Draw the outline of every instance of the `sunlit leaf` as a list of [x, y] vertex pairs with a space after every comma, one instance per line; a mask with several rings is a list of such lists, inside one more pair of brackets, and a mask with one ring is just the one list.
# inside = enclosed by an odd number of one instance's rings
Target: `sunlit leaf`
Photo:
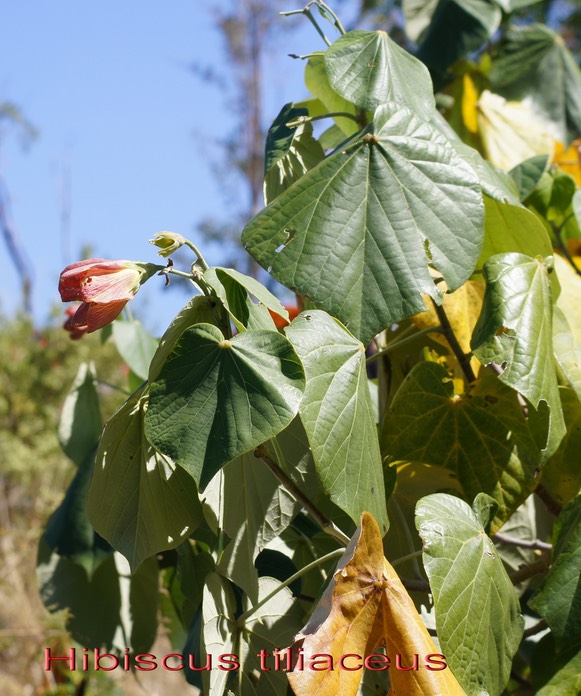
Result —
[[145, 418], [145, 430], [148, 440], [158, 449], [188, 471], [201, 486], [205, 486], [223, 465], [273, 437], [291, 422], [297, 412], [305, 385], [303, 368], [297, 355], [287, 339], [276, 331], [259, 330], [240, 334], [227, 340], [218, 328], [208, 324], [199, 324], [184, 331], [150, 390], [149, 406]]
[[405, 107], [428, 119], [434, 107], [432, 83], [428, 71], [423, 63], [399, 46], [383, 31], [364, 31], [354, 30], [339, 38], [324, 54], [324, 64], [331, 87], [340, 95], [365, 111], [373, 111], [379, 106], [389, 102], [397, 103], [401, 107]]
[[434, 597], [439, 641], [448, 663], [467, 693], [499, 696], [507, 685], [514, 656], [521, 640], [524, 623], [515, 591], [493, 544], [485, 532], [481, 503], [473, 510], [464, 502], [447, 494], [434, 494], [420, 500], [416, 512], [418, 530], [424, 545], [424, 563]]
[[474, 354], [483, 364], [496, 363], [504, 369], [499, 379], [519, 392], [538, 410], [540, 402], [544, 401], [550, 409], [550, 417], [547, 449], [553, 452], [564, 435], [565, 429], [558, 390], [555, 361], [552, 346], [552, 292], [547, 268], [542, 260], [521, 254], [511, 253], [491, 257], [484, 267], [487, 288], [481, 314], [474, 332], [472, 343]]
[[[333, 579], [307, 625], [297, 634], [293, 649], [296, 653], [302, 647], [305, 668], [296, 668], [289, 675], [289, 681], [296, 696], [337, 696], [355, 696], [361, 680], [365, 657], [372, 655], [372, 667], [392, 665], [390, 675], [394, 691], [409, 696], [459, 696], [464, 693], [449, 669], [440, 669], [445, 659], [439, 652], [418, 614], [412, 601], [396, 573], [384, 557], [381, 535], [376, 522], [369, 513], [363, 513], [360, 524], [339, 563]], [[402, 671], [401, 666], [410, 667], [415, 659], [419, 659], [417, 670]], [[435, 671], [426, 670], [428, 656], [434, 660]], [[378, 651], [379, 643], [385, 643], [386, 655]]]
[[307, 387], [299, 411], [301, 419], [307, 433], [317, 472], [324, 488], [336, 504], [357, 520], [363, 511], [368, 510], [377, 517], [385, 533], [388, 525], [381, 458], [367, 380], [365, 347], [325, 312], [314, 310], [301, 314], [286, 330], [286, 334], [296, 350], [305, 368]]
[[282, 283], [310, 298], [321, 308], [340, 319], [349, 330], [366, 344], [384, 327], [425, 309], [422, 293], [438, 299], [440, 295], [427, 265], [434, 265], [444, 276], [451, 290], [456, 289], [470, 276], [481, 247], [483, 212], [481, 193], [474, 174], [444, 138], [406, 109], [391, 103], [379, 108], [376, 115], [375, 134], [368, 133], [343, 152], [334, 153], [305, 175], [252, 220], [243, 231], [243, 243], [250, 253]]

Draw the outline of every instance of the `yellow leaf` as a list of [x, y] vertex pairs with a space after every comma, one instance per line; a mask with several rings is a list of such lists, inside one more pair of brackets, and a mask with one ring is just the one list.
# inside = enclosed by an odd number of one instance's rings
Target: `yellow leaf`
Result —
[[[581, 278], [566, 260], [555, 253], [554, 259], [554, 263], [561, 288], [561, 291], [556, 303], [566, 316], [576, 341], [581, 346]], [[571, 256], [578, 266], [579, 256]]]
[[463, 82], [462, 99], [462, 116], [465, 127], [472, 133], [478, 133], [477, 109], [478, 95], [474, 82], [469, 74], [465, 73], [462, 78]]
[[574, 178], [578, 186], [581, 186], [581, 139], [576, 139], [567, 149], [560, 143], [556, 144], [553, 163], [558, 166], [561, 170], [570, 175]]
[[[382, 539], [378, 525], [371, 514], [363, 513], [361, 522], [339, 564], [332, 581], [309, 622], [297, 636], [293, 646], [294, 668], [289, 675], [289, 682], [297, 696], [355, 696], [363, 675], [363, 669], [390, 670], [392, 693], [401, 696], [465, 696], [463, 692], [421, 620], [409, 595], [391, 566], [384, 557]], [[385, 655], [380, 650], [379, 645], [385, 646]]]
[[535, 155], [544, 154], [552, 155], [556, 141], [550, 134], [546, 125], [535, 115], [530, 106], [523, 102], [509, 102], [500, 96], [484, 90], [478, 102], [478, 125], [487, 158], [496, 166], [507, 171], [511, 169], [521, 162]]

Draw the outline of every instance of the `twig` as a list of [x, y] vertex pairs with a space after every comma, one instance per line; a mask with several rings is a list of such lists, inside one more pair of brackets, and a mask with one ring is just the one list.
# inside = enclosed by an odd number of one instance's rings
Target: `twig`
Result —
[[548, 628], [548, 626], [545, 620], [541, 619], [538, 623], [527, 629], [523, 632], [523, 639], [530, 637]]
[[432, 298], [432, 302], [443, 332], [468, 382], [471, 383], [475, 381], [476, 377], [470, 364], [470, 359], [468, 355], [464, 353], [458, 341], [443, 307], [439, 305]]
[[507, 545], [524, 548], [543, 551], [548, 551], [552, 550], [552, 544], [537, 539], [533, 540], [525, 540], [502, 533], [498, 533], [494, 535], [493, 539]]
[[517, 585], [537, 575], [546, 573], [548, 570], [548, 566], [545, 560], [539, 560], [529, 564], [521, 566], [518, 570], [511, 574], [509, 577], [513, 585]]
[[544, 503], [547, 508], [553, 515], [558, 517], [561, 513], [563, 508], [561, 504], [557, 502], [545, 487], [542, 483], [537, 486], [534, 492], [540, 499]]
[[287, 491], [305, 508], [325, 533], [333, 537], [343, 545], [349, 544], [350, 539], [325, 515], [315, 505], [281, 468], [268, 453], [263, 444], [254, 451], [254, 457], [262, 460], [269, 468]]

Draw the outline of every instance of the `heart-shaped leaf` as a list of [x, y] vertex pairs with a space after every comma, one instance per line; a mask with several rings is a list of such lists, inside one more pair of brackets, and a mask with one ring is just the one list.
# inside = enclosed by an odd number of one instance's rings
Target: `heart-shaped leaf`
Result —
[[276, 331], [257, 330], [240, 334], [227, 340], [218, 328], [209, 324], [196, 324], [182, 334], [155, 382], [151, 384], [149, 406], [145, 419], [145, 435], [154, 446], [188, 471], [200, 486], [204, 486], [223, 465], [273, 437], [289, 424], [297, 412], [305, 385], [304, 371], [300, 361], [288, 340]]
[[366, 344], [386, 326], [425, 309], [422, 293], [440, 299], [440, 292], [434, 283], [429, 266], [437, 267], [452, 291], [465, 282], [473, 270], [482, 245], [483, 211], [482, 197], [475, 174], [443, 136], [408, 110], [390, 102], [377, 110], [373, 133], [367, 133], [344, 151], [334, 153], [306, 174], [253, 219], [245, 229], [242, 237], [245, 248], [279, 281], [313, 300], [321, 308], [340, 319], [349, 330]]
[[494, 545], [485, 532], [482, 517], [482, 504], [473, 511], [465, 502], [446, 494], [434, 494], [421, 499], [416, 509], [416, 525], [423, 542], [423, 561], [434, 597], [438, 635], [447, 662], [467, 693], [500, 696], [508, 682], [513, 658], [521, 639], [524, 625], [517, 596]]
[[324, 312], [316, 310], [302, 313], [285, 331], [303, 363], [307, 379], [305, 395], [300, 408], [300, 416], [306, 431], [318, 474], [324, 488], [335, 503], [357, 521], [365, 510], [369, 511], [378, 518], [385, 534], [388, 526], [381, 457], [367, 380], [366, 359], [363, 345], [349, 334], [341, 325]]

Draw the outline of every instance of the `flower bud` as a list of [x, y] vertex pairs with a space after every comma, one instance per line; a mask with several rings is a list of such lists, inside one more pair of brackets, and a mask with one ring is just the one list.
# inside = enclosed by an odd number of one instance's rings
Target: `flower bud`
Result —
[[177, 233], [164, 231], [157, 234], [149, 242], [159, 248], [158, 254], [163, 257], [167, 257], [179, 249], [187, 240], [181, 235]]

